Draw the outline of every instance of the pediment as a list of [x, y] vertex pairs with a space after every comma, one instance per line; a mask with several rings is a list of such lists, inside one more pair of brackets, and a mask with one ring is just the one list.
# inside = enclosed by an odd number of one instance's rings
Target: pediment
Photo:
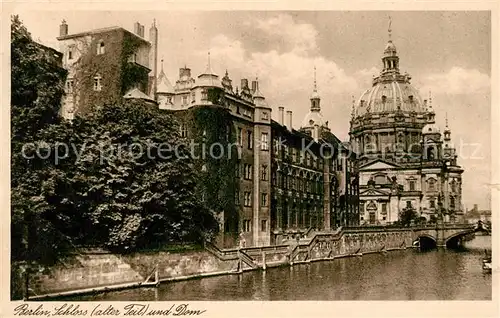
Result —
[[371, 188], [361, 191], [360, 192], [359, 196], [387, 196], [391, 193], [378, 189]]
[[384, 170], [397, 168], [401, 167], [399, 165], [386, 161], [379, 159], [368, 163], [360, 167], [360, 170]]

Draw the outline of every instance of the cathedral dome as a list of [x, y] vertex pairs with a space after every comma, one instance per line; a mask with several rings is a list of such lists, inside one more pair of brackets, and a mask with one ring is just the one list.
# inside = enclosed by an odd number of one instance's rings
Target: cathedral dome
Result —
[[381, 76], [374, 79], [373, 86], [365, 91], [361, 96], [356, 104], [356, 115], [361, 116], [367, 113], [394, 113], [398, 110], [405, 112], [425, 113], [426, 108], [422, 99], [417, 89], [410, 84], [407, 75], [392, 74], [395, 76]]

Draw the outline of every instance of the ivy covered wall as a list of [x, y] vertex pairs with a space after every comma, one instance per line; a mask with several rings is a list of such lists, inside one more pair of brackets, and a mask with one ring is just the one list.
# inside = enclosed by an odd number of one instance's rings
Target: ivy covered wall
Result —
[[187, 134], [188, 143], [195, 145], [193, 149], [197, 159], [195, 163], [197, 174], [197, 184], [196, 193], [214, 213], [220, 221], [220, 230], [217, 244], [224, 247], [234, 246], [238, 235], [239, 213], [239, 206], [236, 205], [235, 196], [239, 188], [239, 183], [236, 177], [236, 170], [238, 159], [238, 151], [236, 145], [236, 134], [233, 123], [233, 118], [227, 109], [214, 106], [204, 106], [202, 107], [194, 107], [188, 110], [173, 113], [179, 120], [180, 130], [184, 124]]

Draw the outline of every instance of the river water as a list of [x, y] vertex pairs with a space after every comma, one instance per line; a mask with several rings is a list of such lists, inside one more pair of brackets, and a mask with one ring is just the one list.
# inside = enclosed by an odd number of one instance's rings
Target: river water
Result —
[[163, 284], [156, 288], [135, 289], [75, 298], [73, 300], [114, 301], [127, 301], [222, 300], [370, 300], [492, 300], [492, 276], [482, 272], [481, 261], [485, 249], [491, 250], [491, 236], [477, 236], [474, 240], [467, 242], [465, 250], [460, 251], [450, 250], [442, 250], [420, 251], [416, 249], [389, 252], [385, 254], [371, 254], [360, 257], [336, 259], [332, 261], [316, 262], [289, 267], [271, 268], [266, 271], [256, 271], [235, 275], [221, 276]]

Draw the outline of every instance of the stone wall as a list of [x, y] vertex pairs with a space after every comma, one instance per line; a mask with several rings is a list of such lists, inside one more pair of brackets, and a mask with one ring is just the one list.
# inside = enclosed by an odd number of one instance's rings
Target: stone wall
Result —
[[[80, 293], [113, 289], [147, 285], [143, 283], [149, 278], [152, 284], [164, 281], [223, 274], [237, 273], [242, 271], [307, 262], [332, 259], [349, 256], [358, 256], [368, 253], [383, 252], [411, 247], [414, 240], [423, 233], [437, 230], [427, 229], [375, 227], [371, 228], [359, 227], [329, 232], [315, 233], [312, 237], [285, 245], [221, 250], [208, 242], [204, 250], [172, 253], [163, 251], [143, 252], [126, 255], [117, 255], [101, 250], [84, 250], [53, 267], [30, 275], [30, 296], [38, 297], [45, 295]], [[24, 284], [22, 275], [13, 270], [12, 283], [14, 294], [21, 295]]]

